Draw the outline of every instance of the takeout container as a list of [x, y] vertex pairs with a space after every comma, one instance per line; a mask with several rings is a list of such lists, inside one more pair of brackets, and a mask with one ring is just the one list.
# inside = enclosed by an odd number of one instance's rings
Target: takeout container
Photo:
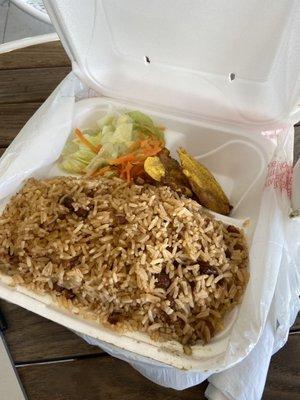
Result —
[[[143, 374], [159, 383], [179, 388], [196, 384], [211, 373], [227, 368], [243, 359], [251, 350], [258, 340], [268, 313], [275, 286], [286, 234], [285, 227], [290, 209], [288, 185], [280, 187], [270, 177], [270, 161], [286, 164], [288, 172], [292, 162], [293, 124], [300, 115], [297, 105], [300, 92], [300, 58], [296, 51], [300, 44], [300, 34], [296, 16], [300, 16], [300, 5], [296, 2], [279, 1], [274, 3], [242, 0], [220, 1], [192, 0], [188, 2], [173, 0], [154, 1], [134, 0], [126, 2], [116, 0], [44, 1], [51, 19], [72, 62], [73, 73], [62, 83], [32, 118], [5, 154], [0, 164], [0, 192], [3, 205], [27, 176], [52, 176], [58, 173], [55, 163], [72, 128], [91, 128], [110, 105], [118, 109], [140, 109], [168, 128], [166, 132], [167, 147], [175, 154], [177, 147], [183, 146], [210, 169], [219, 180], [234, 206], [229, 222], [241, 226], [245, 219], [249, 220], [247, 233], [250, 249], [250, 280], [242, 304], [226, 317], [224, 329], [208, 345], [194, 345], [192, 357], [185, 355], [181, 345], [174, 342], [158, 343], [137, 332], [120, 335], [91, 322], [86, 321], [57, 308], [47, 296], [39, 296], [21, 287], [9, 287], [9, 277], [1, 276], [0, 296], [91, 338], [92, 342], [105, 348], [118, 357], [133, 363]], [[173, 367], [187, 371], [181, 385], [176, 382], [176, 374]], [[44, 146], [45, 138], [52, 146]]]

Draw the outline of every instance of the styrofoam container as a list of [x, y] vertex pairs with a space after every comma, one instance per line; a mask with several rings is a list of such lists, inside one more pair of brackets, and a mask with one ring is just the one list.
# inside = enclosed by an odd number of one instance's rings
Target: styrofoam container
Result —
[[[216, 218], [220, 219], [227, 223], [242, 227], [244, 220], [248, 241], [250, 246], [253, 229], [256, 221], [265, 174], [267, 164], [272, 152], [269, 142], [263, 135], [254, 140], [241, 130], [236, 131], [216, 128], [202, 123], [145, 108], [131, 103], [116, 101], [103, 97], [81, 100], [75, 104], [72, 124], [73, 128], [78, 127], [82, 129], [88, 128], [93, 129], [97, 127], [96, 122], [101, 117], [112, 107], [117, 110], [138, 109], [150, 115], [158, 124], [162, 124], [167, 128], [165, 134], [167, 146], [175, 157], [177, 148], [182, 146], [197, 158], [207, 165], [221, 183], [233, 206], [231, 217], [226, 217], [216, 214]], [[193, 346], [193, 356], [186, 356], [181, 345], [174, 341], [160, 343], [152, 341], [147, 335], [137, 332], [121, 335], [100, 326], [92, 322], [85, 321], [57, 308], [49, 296], [41, 296], [19, 286], [14, 289], [2, 286], [0, 290], [5, 292], [5, 298], [66, 326], [79, 332], [142, 355], [181, 369], [197, 369], [201, 364], [201, 369], [212, 368], [211, 359], [223, 356], [228, 344], [228, 339], [238, 311], [238, 306], [227, 316], [224, 322], [224, 330], [215, 336], [207, 346], [200, 345]], [[47, 171], [38, 172], [38, 176], [55, 176], [63, 174], [55, 162]], [[1, 284], [6, 286], [10, 279], [4, 276], [0, 276]], [[7, 198], [2, 207], [9, 200]]]
[[[261, 132], [268, 130], [289, 128], [298, 114], [297, 103], [299, 92], [300, 59], [290, 45], [300, 46], [300, 36], [294, 19], [300, 12], [299, 3], [286, 1], [268, 2], [237, 0], [196, 0], [186, 2], [175, 0], [131, 0], [127, 2], [115, 0], [60, 1], [52, 0], [45, 3], [52, 21], [72, 61], [73, 71], [82, 82], [99, 93], [99, 97], [78, 101], [72, 109], [72, 121], [63, 121], [63, 110], [56, 115], [60, 122], [55, 123], [55, 115], [50, 121], [62, 130], [60, 148], [73, 127], [92, 128], [111, 103], [116, 108], [138, 109], [148, 114], [158, 123], [167, 127], [166, 136], [167, 146], [175, 156], [177, 147], [182, 146], [208, 167], [220, 182], [234, 207], [230, 218], [218, 217], [227, 222], [242, 226], [245, 220], [251, 220], [246, 232], [250, 247], [257, 224], [267, 167], [277, 145]], [[181, 369], [197, 371], [217, 371], [232, 364], [226, 362], [230, 336], [240, 312], [239, 306], [226, 317], [224, 330], [208, 344], [194, 346], [192, 356], [185, 355], [181, 345], [176, 342], [157, 343], [150, 340], [148, 336], [138, 332], [121, 335], [58, 309], [47, 296], [39, 296], [21, 287], [11, 288], [7, 277], [1, 276], [0, 296], [78, 332], [137, 354]], [[231, 360], [238, 362], [250, 352], [258, 339], [272, 297], [270, 293], [261, 317], [259, 300], [255, 299], [257, 307], [252, 330], [240, 332], [246, 347], [237, 345], [230, 350], [238, 352]], [[250, 274], [260, 288], [265, 289], [264, 277], [272, 273], [257, 267], [260, 261], [258, 253], [250, 263]], [[280, 250], [276, 243], [266, 241], [270, 248], [265, 257], [270, 266]], [[40, 176], [52, 176], [59, 172], [52, 161], [47, 168], [34, 172]], [[64, 87], [59, 89], [51, 101], [63, 101], [64, 91]], [[289, 50], [289, 65], [281, 63]], [[239, 325], [241, 331], [245, 327], [247, 315]], [[251, 309], [251, 299], [247, 298], [248, 304], [244, 309]], [[51, 160], [57, 160], [57, 147]], [[70, 106], [63, 103], [70, 116]], [[270, 281], [270, 292], [276, 282]]]

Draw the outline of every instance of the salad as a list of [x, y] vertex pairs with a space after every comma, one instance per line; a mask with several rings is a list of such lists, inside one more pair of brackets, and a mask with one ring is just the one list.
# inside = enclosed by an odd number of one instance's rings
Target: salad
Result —
[[154, 156], [160, 152], [165, 146], [164, 133], [164, 128], [154, 124], [151, 118], [139, 111], [127, 111], [122, 113], [116, 112], [110, 112], [96, 122], [98, 127], [95, 131], [75, 129], [62, 152], [62, 159], [60, 165], [62, 169], [70, 173], [92, 176], [105, 175], [113, 175], [121, 177], [129, 182], [144, 174], [144, 161], [149, 157]]
[[75, 129], [63, 150], [60, 164], [61, 168], [69, 173], [95, 177], [106, 176], [117, 176], [128, 182], [143, 183], [168, 186], [178, 193], [193, 198], [199, 203], [209, 209], [221, 214], [228, 215], [232, 207], [221, 187], [209, 170], [192, 157], [182, 148], [178, 149], [180, 163], [170, 155], [170, 151], [165, 147], [164, 128], [155, 124], [151, 118], [139, 111], [126, 111], [121, 113], [116, 111], [108, 113], [97, 121], [97, 127], [94, 131]]

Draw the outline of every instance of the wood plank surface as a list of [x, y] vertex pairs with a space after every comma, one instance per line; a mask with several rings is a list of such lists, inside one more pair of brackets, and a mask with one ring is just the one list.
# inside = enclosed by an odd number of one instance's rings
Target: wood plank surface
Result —
[[[30, 399], [48, 400], [53, 398], [54, 393], [58, 395], [57, 399], [72, 400], [83, 399], [87, 400], [102, 399], [140, 399], [141, 397], [145, 400], [150, 399], [202, 399], [206, 384], [180, 392], [177, 392], [169, 389], [161, 388], [145, 379], [124, 362], [108, 357], [98, 357], [59, 363], [54, 363], [43, 365], [30, 365], [17, 369]], [[265, 400], [289, 400], [296, 399], [300, 392], [300, 377], [297, 357], [292, 356], [295, 352], [300, 353], [300, 342], [294, 334], [290, 339], [286, 347], [276, 354], [272, 361], [263, 398]], [[41, 377], [47, 377], [47, 386]], [[81, 378], [84, 370], [84, 379]]]
[[[294, 324], [291, 329], [291, 332], [299, 332], [300, 334], [300, 315], [299, 313]], [[300, 354], [299, 355], [300, 357]]]
[[134, 370], [131, 366], [124, 362], [108, 356], [101, 357], [74, 361], [42, 365], [30, 365], [18, 368], [19, 374], [30, 400], [124, 400], [200, 400], [204, 399], [204, 393], [207, 383], [182, 391], [177, 391], [159, 386], [151, 382]]
[[23, 70], [22, 69], [12, 70], [0, 70], [0, 80], [1, 84], [0, 93], [0, 104], [9, 103], [43, 102], [70, 71], [70, 67], [55, 67], [51, 68], [35, 68]]
[[4, 147], [9, 145], [25, 124], [40, 106], [43, 103], [39, 102], [34, 103], [18, 103], [4, 104], [0, 104], [0, 147]]
[[14, 360], [17, 363], [25, 363], [37, 361], [70, 358], [92, 354], [98, 354], [102, 352], [99, 348], [88, 344], [82, 339], [71, 331], [53, 322], [12, 304], [4, 301], [0, 301], [0, 306], [7, 322], [8, 328], [4, 334]]
[[286, 346], [273, 356], [268, 374], [267, 381], [263, 397], [263, 400], [293, 400], [300, 399], [300, 370], [299, 366], [300, 346], [300, 334], [295, 334], [290, 336]]
[[0, 61], [0, 70], [15, 69], [41, 68], [43, 67], [47, 68], [52, 67], [65, 67], [70, 66], [70, 61], [67, 55], [62, 47], [60, 42], [56, 41], [28, 47], [20, 49], [14, 51], [1, 54]]
[[[106, 356], [58, 363], [51, 363], [43, 365], [29, 365], [17, 368], [30, 400], [47, 400], [54, 399], [69, 400], [124, 399], [133, 400], [143, 398], [143, 400], [152, 399], [174, 399], [204, 399], [205, 383], [180, 392], [160, 387], [148, 381], [127, 364], [119, 360]], [[299, 361], [295, 354], [300, 354], [300, 335], [292, 335], [286, 346], [275, 355], [272, 360], [262, 400], [297, 400], [300, 393], [300, 380]]]

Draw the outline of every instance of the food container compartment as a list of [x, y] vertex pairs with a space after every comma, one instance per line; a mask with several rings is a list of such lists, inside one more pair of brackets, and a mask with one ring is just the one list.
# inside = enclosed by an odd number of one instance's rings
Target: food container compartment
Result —
[[[183, 146], [210, 169], [220, 181], [234, 208], [230, 217], [215, 215], [222, 221], [242, 227], [245, 220], [247, 221], [245, 230], [249, 246], [256, 221], [267, 164], [271, 153], [270, 146], [266, 138], [261, 136], [255, 141], [239, 132], [228, 132], [217, 129], [206, 124], [176, 117], [151, 109], [147, 109], [136, 104], [118, 102], [107, 98], [92, 98], [79, 101], [75, 104], [73, 116], [72, 127], [87, 128], [92, 129], [96, 128], [96, 121], [112, 108], [117, 110], [132, 109], [138, 109], [153, 118], [156, 123], [162, 124], [167, 128], [165, 134], [167, 146], [175, 156], [178, 147]], [[58, 309], [48, 295], [42, 296], [19, 286], [15, 289], [8, 287], [9, 277], [1, 276], [1, 286], [0, 293], [8, 300], [25, 307], [67, 327], [81, 333], [167, 364], [188, 370], [211, 368], [211, 360], [222, 356], [227, 348], [231, 330], [239, 311], [238, 305], [225, 319], [223, 331], [216, 335], [209, 344], [193, 346], [193, 356], [185, 356], [182, 345], [174, 341], [159, 343], [151, 340], [148, 335], [136, 332], [121, 335], [97, 325], [93, 322], [84, 320], [71, 314], [65, 310]], [[50, 177], [64, 174], [57, 164], [53, 163], [45, 169], [38, 170], [33, 176], [40, 177]], [[236, 157], [230, 157], [233, 151]], [[1, 204], [2, 208], [7, 200]]]
[[230, 216], [239, 219], [250, 219], [251, 223], [248, 229], [253, 230], [259, 209], [259, 202], [266, 174], [266, 167], [276, 145], [261, 135], [247, 135], [247, 129], [243, 130], [239, 127], [216, 127], [200, 121], [185, 119], [141, 106], [137, 104], [102, 98], [93, 98], [77, 102], [74, 113], [73, 128], [78, 127], [82, 129], [88, 128], [95, 129], [97, 119], [110, 109], [138, 109], [150, 116], [158, 123], [166, 127], [166, 145], [177, 159], [177, 148], [183, 147], [210, 170], [218, 180], [233, 206]]

